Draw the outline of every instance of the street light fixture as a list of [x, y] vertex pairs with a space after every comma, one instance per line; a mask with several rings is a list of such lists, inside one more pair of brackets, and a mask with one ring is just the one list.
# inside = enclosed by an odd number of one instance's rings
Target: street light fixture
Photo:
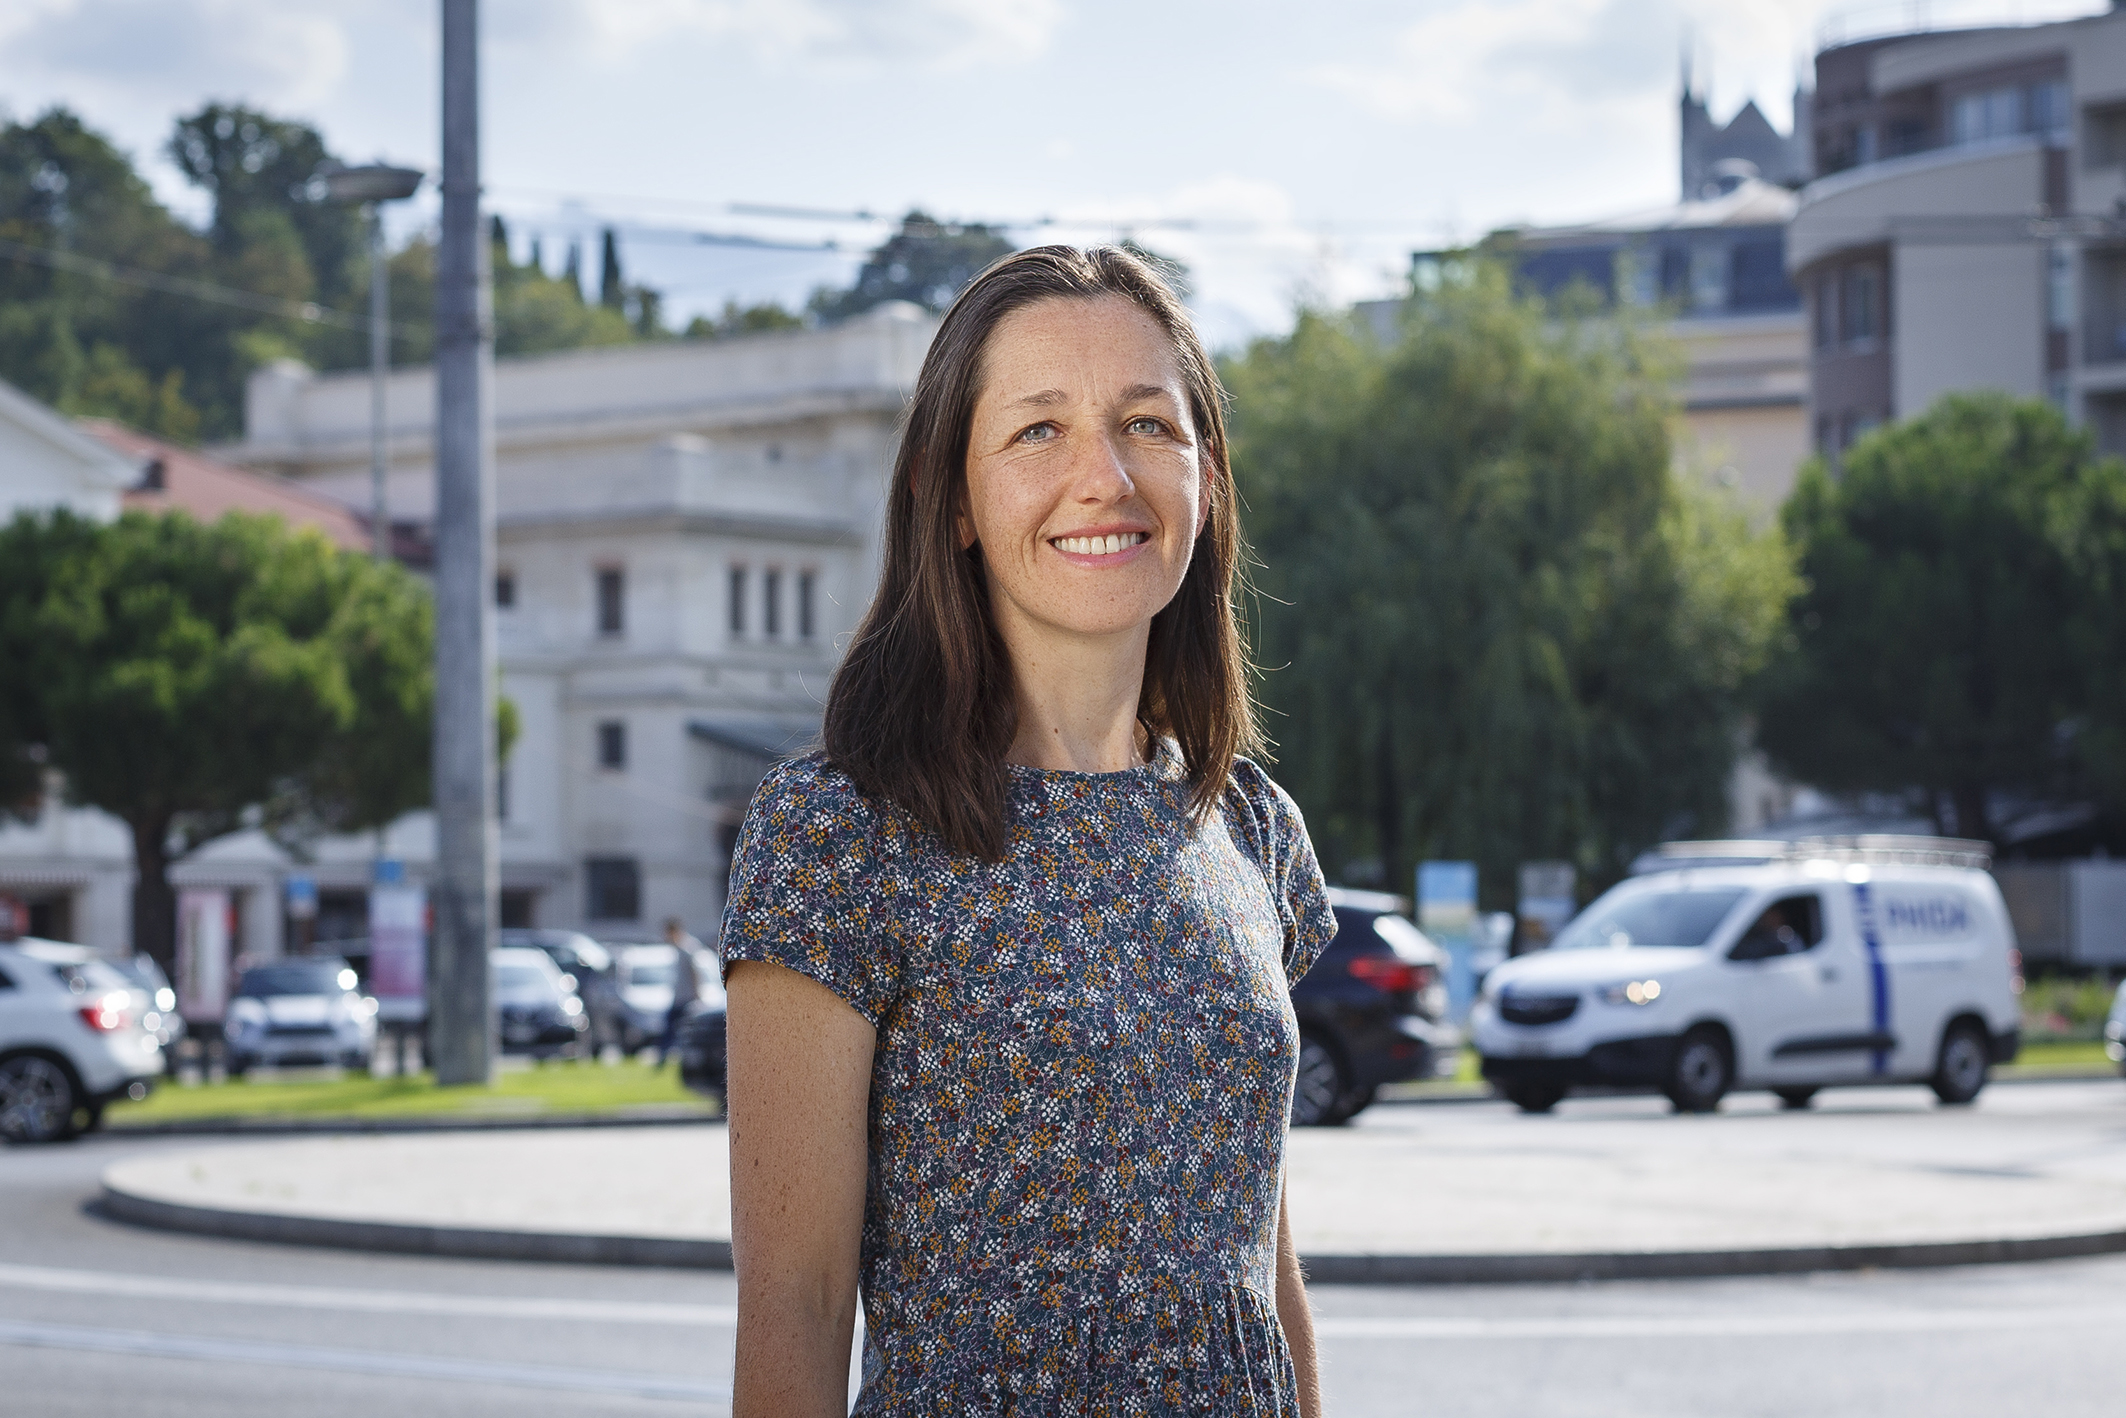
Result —
[[361, 204], [368, 226], [371, 273], [370, 347], [372, 376], [371, 463], [373, 556], [380, 561], [391, 555], [386, 483], [385, 383], [388, 371], [388, 277], [380, 204], [413, 196], [426, 176], [422, 171], [380, 164], [352, 167], [330, 160], [320, 165], [311, 179], [329, 201]]

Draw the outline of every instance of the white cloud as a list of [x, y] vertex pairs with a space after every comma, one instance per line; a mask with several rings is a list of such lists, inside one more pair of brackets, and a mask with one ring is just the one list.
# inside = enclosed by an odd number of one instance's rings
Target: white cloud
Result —
[[608, 62], [629, 57], [645, 46], [686, 35], [743, 42], [763, 58], [774, 62], [813, 61], [862, 64], [886, 60], [942, 69], [1034, 59], [1046, 51], [1064, 17], [1063, 0], [626, 0], [545, 0], [544, 20], [582, 32]]
[[20, 88], [30, 76], [40, 88], [81, 96], [76, 101], [150, 102], [165, 110], [197, 102], [203, 94], [225, 95], [285, 108], [301, 108], [318, 103], [334, 91], [346, 74], [349, 43], [334, 6], [291, 6], [279, 0], [19, 0], [4, 7], [7, 19], [0, 31], [0, 66]]

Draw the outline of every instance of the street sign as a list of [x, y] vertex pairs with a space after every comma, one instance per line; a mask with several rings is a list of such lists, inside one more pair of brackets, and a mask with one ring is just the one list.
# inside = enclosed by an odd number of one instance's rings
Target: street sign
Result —
[[318, 893], [315, 879], [307, 875], [292, 875], [285, 879], [284, 887], [287, 915], [294, 920], [310, 920], [316, 917], [318, 910]]
[[426, 1016], [427, 958], [427, 903], [425, 890], [417, 884], [404, 884], [402, 871], [393, 874], [401, 879], [396, 884], [380, 884], [372, 888], [369, 901], [370, 989], [378, 1004], [378, 1019], [385, 1024], [415, 1022]]

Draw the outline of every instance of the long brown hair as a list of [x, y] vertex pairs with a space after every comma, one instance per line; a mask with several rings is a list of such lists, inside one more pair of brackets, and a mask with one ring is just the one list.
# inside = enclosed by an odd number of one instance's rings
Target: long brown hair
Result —
[[1221, 389], [1211, 362], [1181, 303], [1149, 265], [1121, 248], [1049, 245], [1005, 256], [972, 282], [947, 312], [925, 358], [903, 430], [888, 500], [879, 588], [833, 679], [823, 728], [826, 755], [866, 795], [901, 809], [960, 853], [992, 861], [1002, 859], [1006, 839], [1009, 748], [1017, 730], [1011, 661], [991, 614], [979, 546], [961, 549], [958, 518], [964, 506], [967, 452], [988, 341], [1006, 316], [1042, 300], [1122, 297], [1151, 315], [1172, 342], [1198, 438], [1208, 511], [1181, 588], [1152, 621], [1137, 718], [1151, 735], [1175, 740], [1191, 783], [1190, 816], [1199, 823], [1215, 808], [1236, 757], [1259, 746], [1234, 598], [1244, 552], [1232, 486]]

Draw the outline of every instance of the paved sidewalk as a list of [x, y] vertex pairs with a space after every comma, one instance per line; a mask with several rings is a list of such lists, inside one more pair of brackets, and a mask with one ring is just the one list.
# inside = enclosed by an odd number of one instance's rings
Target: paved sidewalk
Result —
[[[1319, 1279], [1413, 1281], [1752, 1273], [1875, 1265], [1964, 1263], [2126, 1250], [2126, 1086], [2111, 1080], [1990, 1089], [1973, 1109], [1940, 1109], [1922, 1089], [1873, 1089], [1827, 1094], [1812, 1111], [1783, 1114], [1768, 1098], [1736, 1097], [1715, 1117], [1673, 1117], [1657, 1099], [1571, 1100], [1550, 1117], [1524, 1117], [1502, 1106], [1372, 1109], [1350, 1128], [1295, 1133], [1290, 1164], [1291, 1209], [1300, 1247]], [[728, 1151], [723, 1127], [703, 1126], [235, 1142], [116, 1163], [105, 1175], [107, 1209], [134, 1221], [267, 1239], [444, 1253], [711, 1266], [729, 1264]]]

